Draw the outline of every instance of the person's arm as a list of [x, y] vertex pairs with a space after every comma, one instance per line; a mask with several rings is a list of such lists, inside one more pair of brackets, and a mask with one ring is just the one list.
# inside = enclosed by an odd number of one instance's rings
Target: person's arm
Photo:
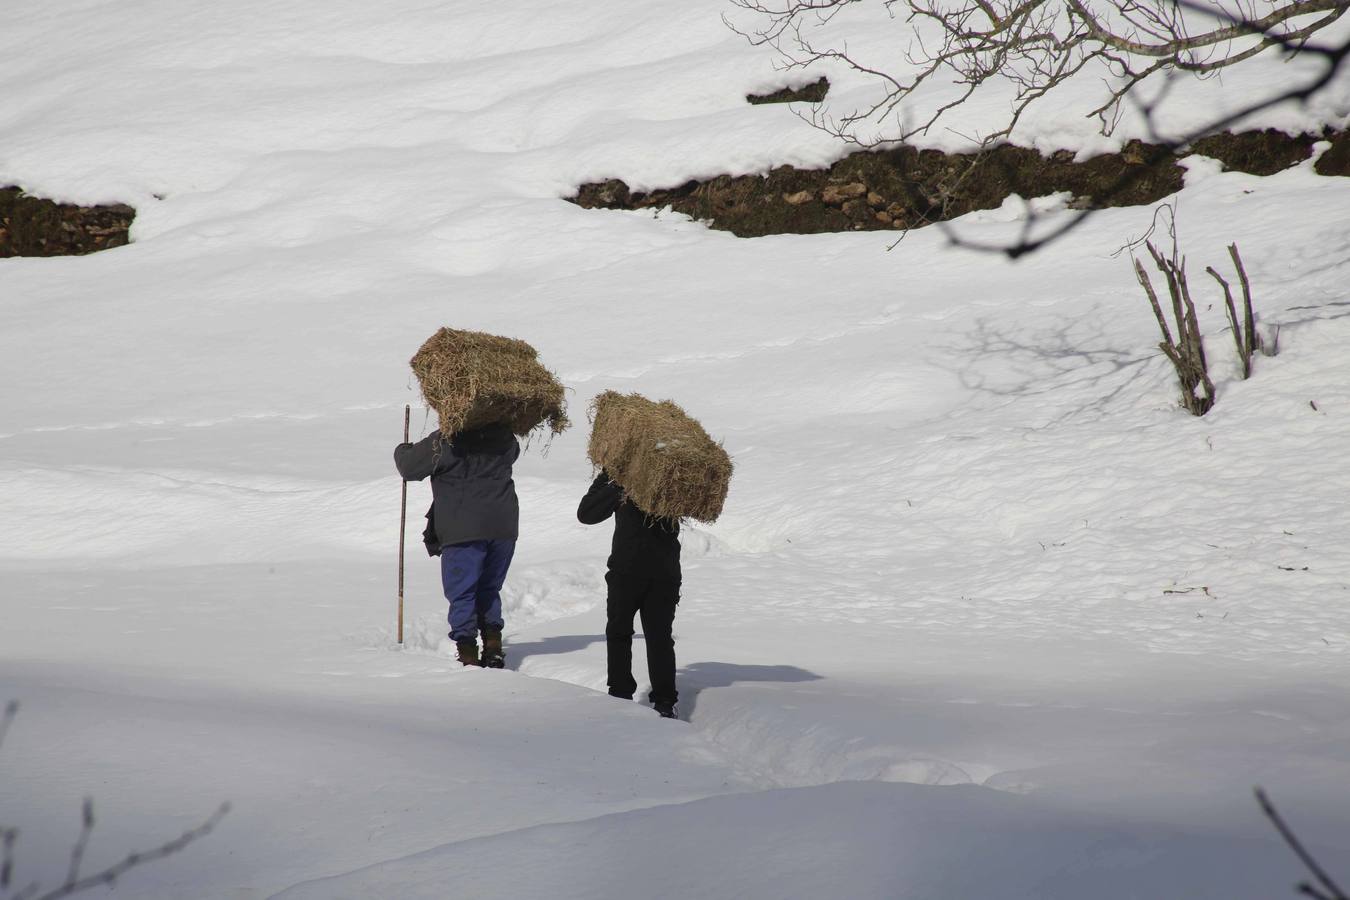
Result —
[[443, 440], [439, 431], [432, 433], [417, 443], [402, 443], [395, 448], [394, 455], [395, 466], [404, 480], [417, 481], [450, 469], [456, 461], [450, 447], [449, 441]]
[[578, 520], [584, 524], [597, 524], [607, 519], [617, 510], [623, 499], [623, 491], [621, 487], [610, 480], [606, 472], [602, 470], [593, 483], [587, 493], [580, 502], [577, 513]]

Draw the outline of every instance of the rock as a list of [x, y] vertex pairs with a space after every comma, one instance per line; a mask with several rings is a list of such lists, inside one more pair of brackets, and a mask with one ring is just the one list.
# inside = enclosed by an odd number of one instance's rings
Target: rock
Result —
[[887, 226], [893, 222], [893, 218], [887, 211], [880, 211], [875, 214], [875, 219], [880, 223]]
[[842, 209], [843, 213], [851, 219], [858, 220], [867, 218], [871, 212], [866, 203], [861, 199], [852, 199], [843, 204]]
[[1334, 139], [1330, 148], [1323, 152], [1314, 165], [1314, 169], [1319, 175], [1330, 176], [1350, 176], [1350, 130], [1342, 132]]
[[868, 204], [874, 208], [880, 209], [886, 205], [886, 199], [876, 192], [868, 192], [867, 197]]
[[814, 193], [804, 190], [793, 193], [782, 195], [782, 199], [788, 204], [794, 206], [800, 206], [805, 204], [814, 200]]
[[624, 181], [617, 179], [611, 179], [598, 185], [592, 197], [592, 202], [596, 205], [604, 207], [622, 207], [628, 203], [630, 198], [630, 189]]
[[839, 205], [853, 199], [861, 197], [867, 193], [866, 186], [860, 183], [854, 182], [841, 185], [831, 185], [824, 188], [822, 192], [821, 198], [826, 204]]

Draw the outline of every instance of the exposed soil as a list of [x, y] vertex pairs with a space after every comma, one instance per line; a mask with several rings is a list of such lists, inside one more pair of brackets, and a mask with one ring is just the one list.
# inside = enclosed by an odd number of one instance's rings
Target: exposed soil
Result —
[[1318, 174], [1330, 176], [1350, 176], [1350, 129], [1328, 137], [1332, 142], [1331, 148], [1322, 154], [1314, 165], [1314, 169]]
[[748, 103], [757, 105], [764, 104], [799, 102], [819, 103], [827, 96], [830, 85], [828, 79], [822, 76], [817, 81], [799, 88], [784, 88], [771, 93], [745, 96]]
[[1270, 129], [1232, 134], [1227, 132], [1199, 139], [1191, 145], [1191, 153], [1216, 159], [1223, 163], [1225, 170], [1238, 171], [1261, 176], [1271, 175], [1307, 160], [1311, 155], [1313, 145], [1321, 138], [1311, 135], [1290, 136], [1278, 131]]
[[[1307, 160], [1319, 139], [1333, 142], [1313, 168], [1320, 175], [1350, 177], [1350, 130], [1291, 137], [1273, 130], [1218, 134], [1198, 140], [1184, 153], [1173, 153], [1160, 146], [1131, 141], [1122, 151], [1075, 163], [1071, 152], [1061, 151], [1046, 157], [1035, 151], [1005, 145], [983, 154], [953, 154], [903, 147], [887, 151], [854, 153], [826, 169], [808, 170], [783, 165], [762, 176], [722, 176], [649, 192], [634, 192], [620, 179], [582, 185], [571, 201], [586, 208], [633, 210], [670, 207], [714, 227], [744, 237], [866, 230], [902, 230], [947, 220], [975, 210], [998, 208], [1011, 193], [1028, 198], [1068, 191], [1076, 208], [1146, 205], [1157, 202], [1181, 189], [1183, 172], [1178, 160], [1192, 153], [1218, 159], [1226, 169], [1267, 176]], [[123, 203], [85, 207], [28, 196], [19, 187], [0, 187], [0, 257], [82, 255], [127, 244], [135, 210]], [[747, 98], [751, 103], [818, 102], [830, 88], [824, 77], [810, 85]]]
[[120, 204], [84, 207], [28, 196], [19, 187], [0, 187], [0, 257], [83, 255], [127, 244], [129, 240], [128, 232], [135, 215], [133, 207]]
[[1320, 175], [1350, 175], [1350, 132], [1292, 137], [1271, 130], [1209, 136], [1181, 154], [1135, 140], [1118, 152], [1075, 163], [1073, 152], [1059, 151], [1046, 158], [1036, 151], [1006, 145], [981, 154], [952, 154], [904, 147], [886, 151], [853, 153], [827, 169], [805, 170], [783, 165], [762, 176], [722, 176], [649, 192], [633, 192], [619, 179], [582, 185], [570, 200], [586, 208], [623, 209], [671, 208], [714, 227], [746, 238], [773, 234], [908, 229], [950, 219], [975, 210], [998, 208], [1011, 193], [1030, 198], [1068, 191], [1074, 208], [1098, 208], [1152, 204], [1180, 190], [1184, 179], [1179, 160], [1192, 152], [1218, 159], [1226, 169], [1267, 176], [1308, 159], [1317, 140], [1333, 140], [1333, 147], [1315, 166]]

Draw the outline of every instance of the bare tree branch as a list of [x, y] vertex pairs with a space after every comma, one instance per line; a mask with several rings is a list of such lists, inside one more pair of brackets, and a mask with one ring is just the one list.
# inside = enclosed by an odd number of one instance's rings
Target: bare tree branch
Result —
[[[1330, 11], [1333, 15], [1322, 21], [1309, 31], [1320, 29], [1345, 13], [1347, 5], [1341, 0], [1305, 0], [1290, 3], [1259, 19], [1237, 19], [1224, 26], [1199, 35], [1186, 34], [1179, 23], [1166, 25], [1160, 32], [1169, 38], [1157, 43], [1143, 43], [1115, 33], [1103, 25], [1080, 0], [1064, 0], [1082, 22], [1089, 36], [1103, 44], [1134, 55], [1169, 58], [1181, 66], [1183, 52], [1231, 41], [1243, 37], [1257, 35], [1265, 37], [1256, 50], [1289, 40], [1287, 35], [1281, 40], [1272, 29], [1295, 17]], [[1245, 51], [1234, 57], [1226, 57], [1211, 66], [1217, 68], [1250, 57]]]
[[[1104, 98], [1084, 115], [1097, 118], [1108, 135], [1120, 120], [1126, 100], [1134, 103], [1153, 142], [1170, 152], [1278, 104], [1306, 101], [1325, 88], [1345, 66], [1350, 40], [1319, 46], [1312, 38], [1350, 12], [1350, 0], [1241, 0], [1227, 8], [1217, 0], [884, 0], [895, 19], [899, 10], [913, 35], [908, 53], [881, 65], [853, 55], [846, 45], [817, 45], [810, 33], [861, 0], [732, 0], [733, 5], [750, 14], [750, 25], [725, 22], [753, 44], [775, 48], [785, 68], [802, 68], [823, 62], [844, 66], [875, 81], [883, 88], [879, 99], [842, 114], [816, 105], [802, 118], [852, 145], [868, 149], [908, 142], [940, 125], [952, 111], [981, 93], [1007, 98], [1007, 114], [974, 140], [980, 151], [1010, 140], [1029, 108], [1046, 100], [1060, 86], [1100, 71], [1109, 75], [1103, 82]], [[1180, 74], [1202, 78], [1267, 52], [1301, 56], [1313, 62], [1286, 90], [1201, 122], [1178, 137], [1162, 138], [1155, 122], [1160, 99], [1140, 101], [1139, 88], [1147, 82]], [[1012, 245], [970, 242], [948, 227], [943, 230], [956, 246], [1001, 252], [1013, 258], [1038, 250], [1078, 227], [1094, 211], [1082, 210], [1047, 229], [1029, 228]], [[921, 87], [940, 82], [959, 86], [955, 95], [925, 105]], [[1146, 166], [1123, 174], [1114, 189], [1124, 191], [1149, 174]], [[1166, 81], [1157, 97], [1166, 97]]]

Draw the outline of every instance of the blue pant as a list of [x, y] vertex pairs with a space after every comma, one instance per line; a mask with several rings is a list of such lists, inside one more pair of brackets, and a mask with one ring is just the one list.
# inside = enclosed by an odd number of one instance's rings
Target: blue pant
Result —
[[443, 546], [440, 559], [444, 592], [449, 604], [448, 620], [451, 640], [476, 640], [479, 629], [500, 631], [503, 626], [500, 592], [514, 553], [516, 540], [477, 540]]

